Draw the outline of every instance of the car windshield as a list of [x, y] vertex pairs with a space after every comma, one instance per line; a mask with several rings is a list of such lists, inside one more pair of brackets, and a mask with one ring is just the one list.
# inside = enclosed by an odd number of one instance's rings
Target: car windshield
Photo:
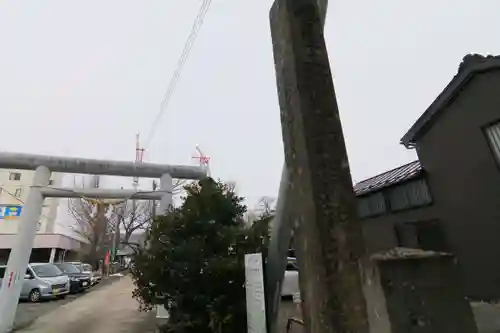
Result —
[[67, 263], [60, 263], [55, 265], [64, 273], [69, 274], [76, 273], [80, 273], [80, 271], [75, 265]]
[[59, 268], [52, 264], [44, 264], [40, 265], [32, 265], [31, 267], [35, 274], [39, 277], [55, 277], [63, 275], [63, 274]]
[[89, 264], [83, 264], [82, 266], [82, 270], [85, 271], [91, 271], [93, 270], [91, 265]]

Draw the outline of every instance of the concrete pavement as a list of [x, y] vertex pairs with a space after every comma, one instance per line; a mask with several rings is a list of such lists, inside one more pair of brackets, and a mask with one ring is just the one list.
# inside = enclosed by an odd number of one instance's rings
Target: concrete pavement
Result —
[[134, 286], [130, 277], [127, 276], [114, 283], [103, 287], [73, 301], [63, 305], [51, 312], [41, 316], [29, 327], [16, 331], [24, 333], [68, 332], [77, 333], [110, 333], [108, 332], [119, 333], [123, 332], [130, 333], [147, 333], [155, 331], [155, 319], [153, 314], [138, 312], [138, 304], [132, 297], [132, 293]]
[[63, 305], [67, 303], [71, 302], [83, 296], [87, 293], [91, 293], [100, 289], [105, 286], [117, 281], [120, 277], [110, 277], [105, 279], [95, 286], [88, 290], [84, 293], [73, 295], [69, 295], [64, 299], [56, 300], [44, 301], [37, 303], [32, 303], [25, 301], [21, 301], [18, 306], [17, 310], [14, 324], [14, 328], [17, 329], [22, 328], [27, 326], [31, 323], [37, 318], [47, 313], [55, 310], [59, 308]]

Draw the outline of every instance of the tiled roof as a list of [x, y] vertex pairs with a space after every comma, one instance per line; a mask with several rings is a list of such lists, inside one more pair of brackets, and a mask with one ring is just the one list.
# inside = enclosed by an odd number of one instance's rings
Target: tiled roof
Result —
[[430, 128], [431, 124], [441, 113], [444, 108], [476, 74], [482, 73], [488, 71], [500, 69], [500, 56], [484, 56], [477, 54], [469, 54], [464, 57], [457, 73], [444, 89], [401, 139], [401, 143], [408, 148], [414, 147], [416, 139]]
[[417, 176], [423, 172], [423, 168], [419, 161], [417, 160], [389, 171], [383, 173], [368, 179], [362, 181], [354, 185], [354, 191], [356, 195], [363, 195], [386, 187], [400, 183], [404, 181], [409, 180]]

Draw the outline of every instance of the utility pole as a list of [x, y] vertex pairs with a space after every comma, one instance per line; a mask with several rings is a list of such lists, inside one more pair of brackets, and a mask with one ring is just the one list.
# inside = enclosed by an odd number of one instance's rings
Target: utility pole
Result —
[[308, 333], [367, 333], [369, 329], [366, 306], [360, 275], [360, 261], [364, 251], [361, 230], [357, 217], [356, 204], [345, 144], [323, 32], [327, 0], [275, 0], [270, 13], [271, 31], [281, 116], [286, 168], [289, 172], [291, 208], [296, 230], [294, 236], [300, 275], [300, 284], [304, 322]]
[[[145, 150], [144, 148], [141, 148], [140, 141], [140, 135], [138, 132], [136, 135], [136, 139], [135, 154], [136, 152], [135, 159], [135, 163], [138, 164], [142, 164]], [[140, 177], [137, 176], [133, 177], [133, 185], [134, 189], [137, 189], [139, 184], [139, 178]]]
[[[152, 216], [152, 220], [154, 220], [156, 217], [156, 200], [153, 200], [152, 203], [152, 213], [151, 211]], [[152, 185], [152, 190], [155, 191], [156, 191], [157, 187], [157, 185], [156, 181], [153, 180]]]
[[106, 207], [104, 203], [100, 201], [96, 201], [96, 222], [98, 227], [97, 230], [98, 244], [100, 243], [104, 248], [98, 248], [97, 250], [99, 261], [102, 257], [104, 267], [107, 273], [109, 269], [106, 264], [106, 258], [108, 250], [110, 246], [108, 236], [109, 238], [108, 231], [108, 222], [105, 213]]
[[113, 208], [117, 211], [116, 214], [117, 218], [116, 219], [116, 223], [114, 231], [113, 243], [112, 262], [116, 261], [116, 255], [121, 243], [121, 240], [120, 225], [124, 215], [126, 207], [125, 203], [127, 202], [125, 201], [121, 203], [120, 203]]

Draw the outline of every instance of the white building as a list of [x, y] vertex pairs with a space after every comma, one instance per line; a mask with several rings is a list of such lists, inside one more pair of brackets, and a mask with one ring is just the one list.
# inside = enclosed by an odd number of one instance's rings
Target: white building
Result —
[[[46, 261], [72, 257], [76, 256], [82, 246], [83, 240], [70, 231], [69, 225], [65, 225], [68, 217], [58, 216], [61, 211], [60, 207], [61, 199], [47, 198], [44, 202], [42, 213], [38, 221], [32, 221], [37, 224], [38, 228], [31, 257], [31, 261]], [[5, 262], [8, 258], [10, 251], [16, 240], [16, 236], [19, 224], [19, 216], [22, 212], [23, 207], [33, 180], [34, 171], [26, 170], [14, 170], [0, 169], [0, 263]], [[59, 173], [52, 173], [51, 179], [48, 185], [61, 186], [63, 183], [64, 175]], [[63, 200], [66, 205], [67, 201]]]

